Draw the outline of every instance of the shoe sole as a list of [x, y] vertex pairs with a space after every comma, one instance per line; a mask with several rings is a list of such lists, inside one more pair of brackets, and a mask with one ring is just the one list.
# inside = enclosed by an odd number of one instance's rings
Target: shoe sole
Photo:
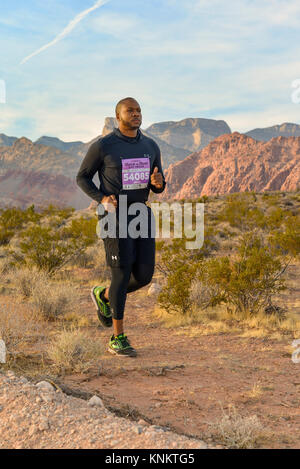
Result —
[[120, 354], [115, 351], [112, 349], [108, 347], [107, 350], [110, 353], [117, 356], [122, 357], [128, 357], [132, 358], [137, 356], [137, 353], [135, 352], [131, 354]]
[[112, 324], [107, 325], [100, 320], [99, 315], [101, 316], [102, 315], [101, 310], [100, 310], [98, 305], [93, 291], [95, 287], [93, 287], [90, 292], [90, 295], [95, 306], [97, 310], [98, 314], [98, 318], [102, 326], [108, 328], [108, 327], [112, 327]]

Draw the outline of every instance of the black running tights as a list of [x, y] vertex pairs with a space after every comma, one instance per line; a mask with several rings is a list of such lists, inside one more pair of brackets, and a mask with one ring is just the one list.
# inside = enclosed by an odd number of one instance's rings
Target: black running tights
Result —
[[150, 283], [154, 272], [154, 264], [134, 264], [123, 267], [111, 267], [112, 277], [109, 292], [109, 300], [113, 318], [119, 320], [123, 318], [126, 300], [126, 294], [137, 290]]

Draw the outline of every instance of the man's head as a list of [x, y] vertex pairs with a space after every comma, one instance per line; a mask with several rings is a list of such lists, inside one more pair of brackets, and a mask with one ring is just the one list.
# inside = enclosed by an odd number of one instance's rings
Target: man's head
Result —
[[134, 98], [128, 97], [121, 100], [117, 103], [115, 111], [116, 113], [116, 118], [119, 124], [120, 130], [124, 129], [129, 131], [138, 129], [141, 125], [142, 121], [141, 109], [139, 104]]

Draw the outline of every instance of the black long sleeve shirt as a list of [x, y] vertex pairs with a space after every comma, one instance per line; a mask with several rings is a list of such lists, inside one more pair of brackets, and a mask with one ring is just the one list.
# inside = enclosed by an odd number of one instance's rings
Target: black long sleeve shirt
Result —
[[[117, 198], [120, 194], [127, 195], [127, 203], [147, 201], [150, 189], [156, 193], [160, 193], [164, 191], [166, 184], [161, 163], [161, 155], [160, 150], [155, 141], [144, 135], [139, 129], [136, 137], [128, 137], [121, 133], [118, 128], [114, 128], [113, 132], [99, 139], [90, 146], [76, 177], [76, 181], [79, 187], [90, 197], [100, 203], [103, 197], [114, 194]], [[128, 185], [124, 184], [124, 167], [122, 164], [122, 159], [127, 161], [134, 158], [137, 159], [149, 159], [150, 171], [147, 184], [145, 183], [140, 185], [145, 187], [138, 188], [133, 184], [131, 189], [127, 189]], [[154, 186], [150, 183], [150, 176], [153, 172], [156, 165], [163, 178], [163, 186], [159, 189]], [[92, 180], [96, 172], [98, 172], [100, 187], [98, 188]], [[149, 175], [143, 172], [142, 178]], [[127, 171], [126, 179], [131, 173]], [[122, 167], [123, 169], [123, 179], [122, 176]], [[145, 171], [141, 169], [138, 171]]]

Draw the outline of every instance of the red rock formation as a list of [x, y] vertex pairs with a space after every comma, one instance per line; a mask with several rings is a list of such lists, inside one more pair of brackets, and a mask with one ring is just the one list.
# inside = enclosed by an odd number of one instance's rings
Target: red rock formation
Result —
[[259, 191], [274, 190], [295, 191], [300, 184], [300, 137], [276, 137], [267, 142], [259, 142], [243, 134], [236, 132], [220, 136], [199, 152], [193, 153], [182, 161], [171, 165], [165, 173], [167, 184], [166, 190], [162, 193], [161, 198], [192, 198], [207, 195], [249, 191]]

